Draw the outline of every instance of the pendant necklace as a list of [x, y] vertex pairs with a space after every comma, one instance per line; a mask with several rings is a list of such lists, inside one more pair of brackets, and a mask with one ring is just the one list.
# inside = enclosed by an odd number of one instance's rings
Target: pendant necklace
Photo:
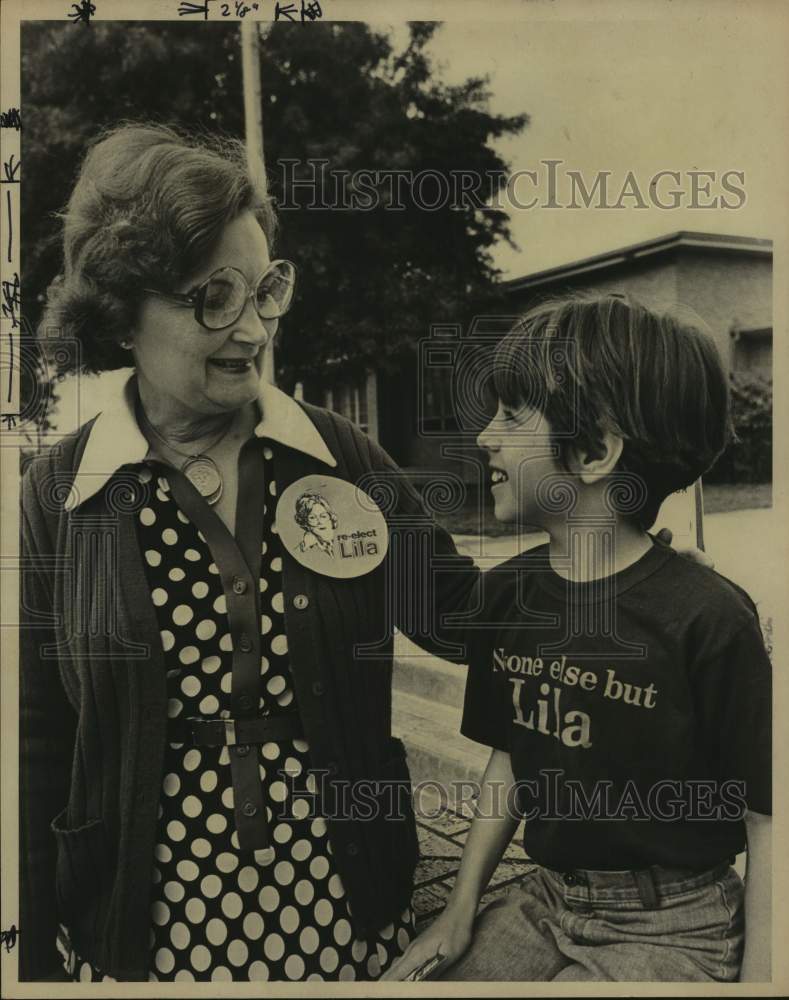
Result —
[[145, 425], [158, 440], [170, 450], [185, 460], [179, 467], [181, 471], [205, 501], [211, 506], [217, 503], [223, 492], [223, 481], [221, 473], [215, 462], [207, 453], [221, 442], [228, 433], [235, 420], [235, 414], [231, 415], [229, 422], [216, 439], [203, 451], [197, 454], [180, 451], [171, 444], [155, 429], [140, 406], [140, 414]]

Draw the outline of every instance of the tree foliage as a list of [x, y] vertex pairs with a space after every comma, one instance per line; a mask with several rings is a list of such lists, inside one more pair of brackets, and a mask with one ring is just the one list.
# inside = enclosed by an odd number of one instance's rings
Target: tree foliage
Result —
[[[271, 25], [262, 42], [261, 68], [266, 161], [271, 192], [278, 203], [294, 202], [280, 160], [298, 160], [290, 175], [310, 175], [309, 161], [328, 160], [327, 171], [439, 172], [475, 171], [494, 191], [505, 183], [507, 167], [492, 146], [493, 139], [522, 130], [528, 117], [491, 114], [486, 79], [474, 78], [454, 86], [444, 84], [432, 66], [427, 47], [439, 25], [411, 23], [407, 45], [397, 50], [391, 38], [360, 22]], [[493, 293], [497, 275], [489, 252], [497, 241], [509, 238], [507, 215], [497, 210], [480, 211], [470, 202], [426, 212], [408, 196], [401, 211], [393, 208], [385, 178], [369, 211], [307, 208], [310, 198], [296, 197], [300, 207], [282, 211], [278, 255], [293, 258], [299, 269], [299, 294], [279, 340], [278, 367], [285, 383], [318, 375], [337, 362], [349, 373], [369, 366], [395, 372], [433, 323], [464, 322]], [[26, 22], [23, 27], [23, 301], [27, 319], [36, 326], [47, 285], [60, 268], [59, 229], [55, 213], [65, 204], [88, 140], [103, 126], [146, 118], [243, 136], [243, 108], [238, 24], [94, 22], [84, 31], [69, 23]], [[332, 184], [323, 196], [335, 201]]]
[[731, 441], [708, 474], [704, 477], [706, 481], [717, 483], [759, 483], [772, 481], [773, 394], [771, 377], [751, 372], [734, 372], [731, 376], [731, 415], [734, 434]]

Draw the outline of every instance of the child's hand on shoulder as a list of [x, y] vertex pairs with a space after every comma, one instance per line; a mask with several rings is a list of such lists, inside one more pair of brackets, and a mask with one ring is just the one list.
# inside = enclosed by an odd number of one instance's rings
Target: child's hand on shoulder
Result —
[[[714, 563], [710, 556], [700, 549], [692, 546], [691, 547], [675, 548], [678, 554], [708, 568], [714, 568]], [[673, 535], [670, 529], [666, 528], [662, 528], [656, 536], [659, 540], [668, 545], [672, 544]]]
[[437, 956], [441, 956], [441, 960], [432, 971], [438, 971], [456, 962], [468, 948], [471, 941], [472, 932], [473, 915], [461, 914], [448, 907], [430, 926], [427, 930], [414, 940], [399, 959], [381, 977], [381, 981], [403, 981]]

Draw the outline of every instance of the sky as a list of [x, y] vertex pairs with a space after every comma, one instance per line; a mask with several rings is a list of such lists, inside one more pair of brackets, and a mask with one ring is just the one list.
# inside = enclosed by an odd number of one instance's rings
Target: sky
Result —
[[[512, 12], [513, 4], [487, 8], [489, 19], [468, 19], [459, 4], [435, 35], [429, 50], [444, 81], [456, 84], [470, 76], [490, 76], [490, 110], [503, 114], [529, 113], [530, 123], [520, 135], [502, 140], [496, 146], [513, 171], [536, 170], [537, 185], [523, 178], [514, 189], [522, 203], [538, 197], [537, 208], [510, 210], [514, 248], [501, 243], [492, 255], [504, 278], [514, 278], [683, 229], [777, 239], [788, 229], [785, 169], [787, 137], [785, 113], [789, 76], [782, 35], [769, 18], [753, 15], [761, 0], [731, 5], [725, 0], [700, 5], [689, 0], [678, 6], [635, 0], [625, 5], [590, 0], [586, 5], [536, 4], [528, 20], [495, 19], [495, 11]], [[546, 208], [547, 160], [557, 160], [557, 202], [566, 205], [570, 199], [567, 171], [578, 170], [590, 190], [597, 171], [610, 171], [609, 201], [616, 202], [630, 170], [642, 197], [648, 201], [650, 179], [660, 170], [680, 171], [683, 203], [679, 208], [633, 207], [635, 198], [622, 199], [623, 208]], [[708, 198], [722, 195], [734, 203], [741, 201], [721, 189], [720, 176], [728, 171], [743, 171], [744, 203], [733, 209], [689, 208], [691, 184], [687, 171], [715, 171]], [[105, 375], [77, 400], [74, 385], [62, 385], [61, 430], [76, 426], [103, 406], [105, 395], [122, 374]], [[378, 17], [372, 26], [392, 32], [395, 43], [407, 40], [407, 23]], [[668, 203], [671, 181], [663, 181], [659, 196]], [[580, 20], [585, 10], [599, 16]]]
[[[785, 99], [776, 100], [782, 80], [789, 89], [782, 38], [767, 17], [743, 16], [727, 4], [707, 5], [704, 18], [695, 5], [693, 19], [634, 20], [632, 15], [651, 10], [636, 2], [629, 6], [630, 20], [533, 19], [519, 22], [446, 21], [433, 39], [432, 52], [445, 80], [454, 83], [474, 74], [490, 76], [491, 110], [505, 114], [529, 113], [531, 121], [521, 135], [500, 141], [496, 146], [514, 170], [537, 170], [538, 186], [523, 177], [515, 191], [522, 204], [537, 195], [547, 201], [547, 168], [540, 161], [559, 160], [557, 202], [570, 201], [568, 170], [580, 170], [589, 189], [597, 171], [610, 170], [609, 202], [616, 202], [630, 170], [648, 207], [634, 209], [635, 198], [623, 199], [624, 208], [514, 209], [511, 214], [512, 235], [520, 250], [500, 246], [494, 260], [510, 278], [682, 229], [775, 238], [783, 180], [776, 163], [786, 159]], [[717, 172], [706, 201], [723, 194], [734, 205], [743, 200], [722, 190], [719, 176], [728, 171], [743, 171], [746, 179], [730, 181], [745, 192], [745, 203], [735, 209], [691, 208], [690, 170]], [[663, 209], [649, 205], [649, 181], [660, 170], [681, 171], [682, 207]], [[657, 195], [667, 204], [672, 180], [666, 177]], [[403, 37], [403, 26], [397, 25], [394, 38]]]

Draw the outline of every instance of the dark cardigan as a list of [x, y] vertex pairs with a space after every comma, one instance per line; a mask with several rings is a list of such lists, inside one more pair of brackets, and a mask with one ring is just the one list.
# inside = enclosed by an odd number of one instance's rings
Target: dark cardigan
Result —
[[[147, 979], [149, 964], [149, 897], [166, 731], [166, 693], [163, 654], [134, 525], [135, 512], [144, 504], [144, 489], [131, 466], [118, 470], [104, 488], [70, 514], [62, 506], [89, 436], [90, 422], [31, 464], [23, 480], [20, 663], [21, 725], [20, 748], [20, 979], [42, 979], [57, 973], [60, 964], [55, 945], [57, 924], [64, 922], [79, 953], [119, 980]], [[409, 903], [418, 849], [403, 745], [391, 736], [392, 633], [397, 624], [424, 647], [448, 656], [461, 652], [435, 636], [454, 636], [443, 616], [465, 608], [478, 575], [471, 561], [458, 555], [449, 536], [431, 520], [418, 495], [386, 454], [349, 422], [332, 413], [302, 404], [338, 463], [330, 475], [358, 484], [380, 504], [390, 528], [390, 550], [380, 567], [359, 579], [339, 580], [312, 573], [287, 554], [283, 555], [283, 584], [288, 645], [296, 695], [326, 813], [333, 853], [350, 901], [356, 933], [362, 937], [384, 926]], [[321, 461], [272, 441], [279, 490], [305, 475], [329, 472]], [[378, 805], [371, 818], [347, 817], [347, 787], [364, 780], [374, 782]], [[429, 608], [428, 628], [413, 611]]]

